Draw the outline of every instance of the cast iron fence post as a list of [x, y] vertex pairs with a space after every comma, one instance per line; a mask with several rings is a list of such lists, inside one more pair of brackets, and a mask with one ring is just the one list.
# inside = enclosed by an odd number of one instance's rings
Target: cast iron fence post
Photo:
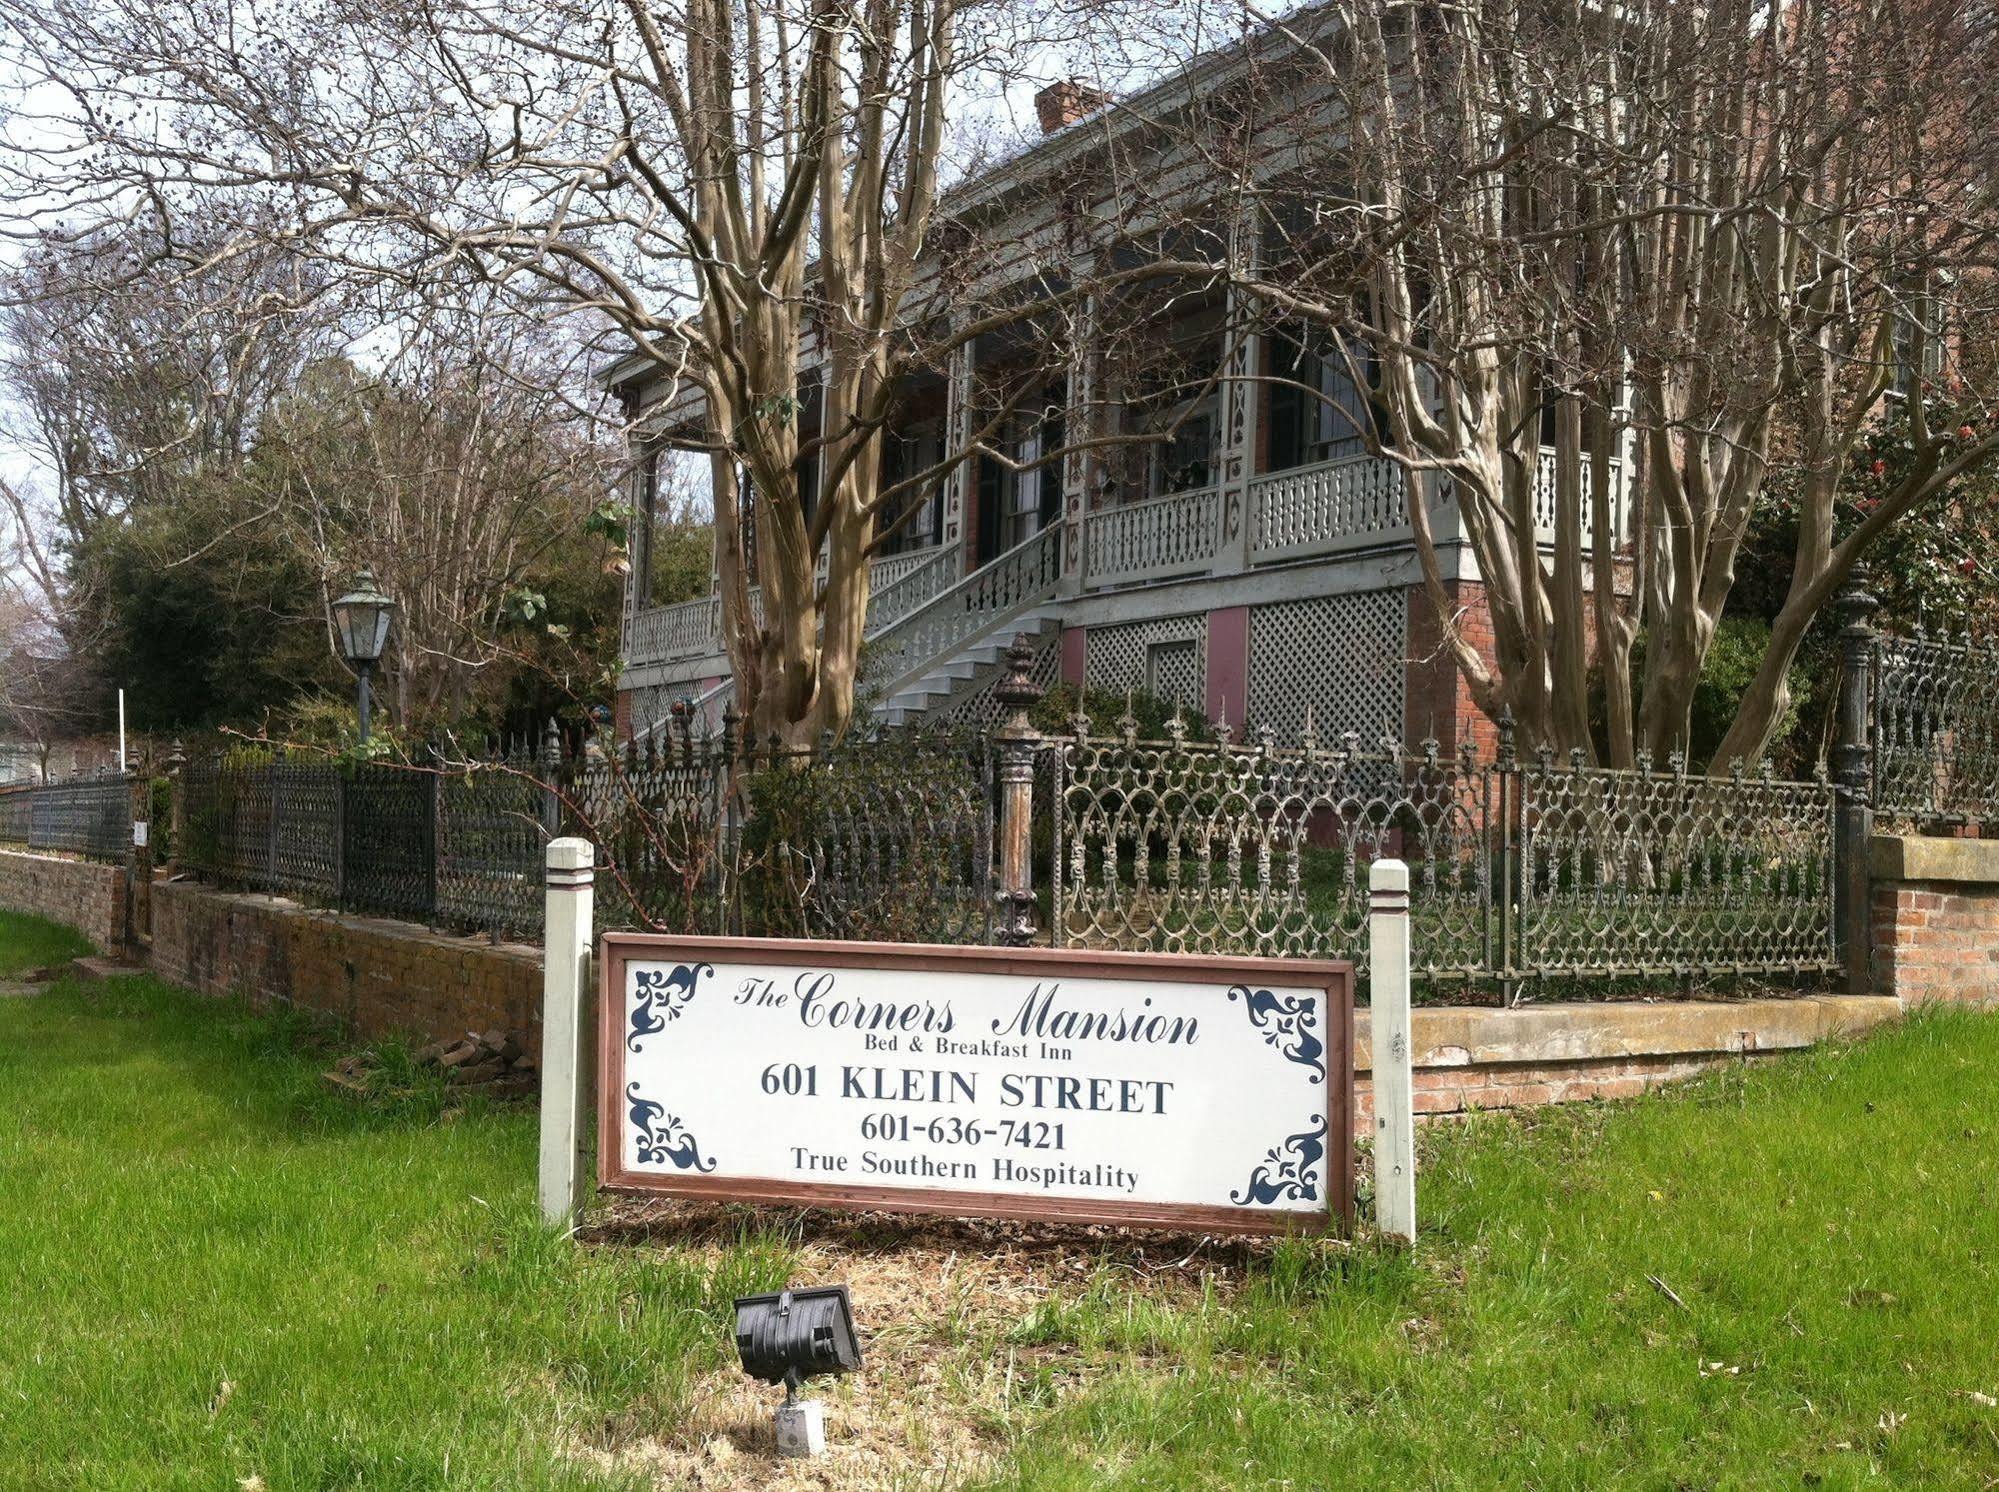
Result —
[[1035, 756], [1040, 737], [1028, 718], [1028, 711], [1042, 696], [1031, 676], [1035, 653], [1026, 635], [1017, 635], [1005, 655], [1005, 671], [994, 692], [1005, 713], [1003, 724], [994, 736], [999, 748], [999, 943], [1017, 948], [1031, 944], [1037, 931], [1032, 859], [1033, 780]]
[[724, 705], [719, 751], [711, 755], [715, 794], [712, 883], [717, 926], [725, 932], [733, 930], [728, 923], [736, 879], [731, 872], [736, 863], [737, 847], [740, 841], [738, 756], [741, 720], [732, 699]]
[[543, 777], [541, 788], [541, 827], [547, 839], [551, 841], [560, 836], [562, 824], [562, 807], [559, 778], [562, 764], [562, 737], [556, 721], [552, 715], [546, 722], [541, 745], [541, 766]]
[[152, 876], [152, 853], [150, 845], [150, 777], [139, 770], [139, 759], [135, 754], [126, 764], [127, 814], [129, 849], [128, 876], [128, 913], [127, 944], [144, 947], [150, 943], [150, 896]]
[[1840, 634], [1841, 676], [1837, 742], [1834, 754], [1835, 802], [1834, 872], [1835, 922], [1847, 993], [1866, 994], [1871, 988], [1871, 900], [1869, 853], [1872, 828], [1870, 726], [1872, 661], [1875, 635], [1868, 619], [1878, 604], [1856, 573], [1837, 603], [1846, 620]]
[[349, 769], [346, 764], [336, 761], [332, 765], [333, 806], [331, 832], [331, 855], [332, 865], [330, 898], [335, 909], [345, 909], [347, 888], [347, 794]]
[[165, 763], [169, 782], [169, 857], [177, 871], [184, 860], [185, 808], [185, 771], [188, 761], [181, 742], [177, 737], [172, 743]]
[[264, 892], [274, 898], [280, 892], [279, 853], [281, 809], [281, 775], [275, 754], [262, 768], [266, 781], [267, 822], [266, 831]]
[[1515, 821], [1521, 807], [1521, 777], [1513, 716], [1509, 707], [1505, 707], [1497, 723], [1498, 741], [1494, 770], [1498, 843], [1496, 874], [1497, 883], [1493, 888], [1493, 905], [1497, 926], [1497, 961], [1501, 1007], [1510, 1008], [1517, 1002], [1519, 982], [1516, 974], [1519, 900], [1518, 844]]

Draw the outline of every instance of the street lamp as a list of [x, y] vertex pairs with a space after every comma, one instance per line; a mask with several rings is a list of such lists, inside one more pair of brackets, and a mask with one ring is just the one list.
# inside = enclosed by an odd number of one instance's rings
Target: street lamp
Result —
[[383, 650], [397, 604], [378, 589], [371, 568], [363, 567], [356, 576], [354, 589], [331, 603], [333, 624], [343, 657], [356, 673], [360, 741], [365, 744], [369, 740], [370, 710], [370, 675]]

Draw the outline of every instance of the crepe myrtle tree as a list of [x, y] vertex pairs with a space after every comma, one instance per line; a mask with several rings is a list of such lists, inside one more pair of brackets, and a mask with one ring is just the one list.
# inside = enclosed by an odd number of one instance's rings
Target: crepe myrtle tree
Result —
[[[1002, 0], [572, 0], [512, 8], [465, 0], [260, 5], [251, 0], [0, 0], [19, 97], [0, 170], [19, 223], [146, 215], [173, 256], [180, 213], [199, 200], [208, 263], [276, 241], [354, 278], [416, 288], [470, 279], [533, 312], [585, 316], [608, 347], [636, 348], [670, 384], [667, 406], [698, 409], [690, 444], [710, 456], [724, 637], [752, 729], [803, 742], [848, 723], [867, 603], [868, 563], [899, 493], [881, 484], [882, 431], [909, 373], [941, 369], [957, 344], [1024, 320], [1051, 365], [1069, 357], [1074, 310], [1091, 293], [1064, 244], [1050, 243], [1021, 296], [983, 297], [1022, 245], [979, 246], [938, 214], [942, 187], [991, 146], [970, 102], [1000, 100], [1028, 59], [1078, 47], [1128, 0], [1065, 8]], [[975, 449], [1008, 460], [992, 433], [1047, 380], [1025, 377], [935, 465], [899, 485], [935, 482]], [[751, 610], [751, 549], [763, 605]]]
[[[1995, 311], [1991, 13], [1935, 0], [1844, 5], [1494, 0], [1456, 7], [1336, 0], [1304, 20], [1267, 18], [1292, 47], [1284, 66], [1317, 66], [1320, 90], [1269, 90], [1300, 101], [1283, 127], [1295, 139], [1352, 139], [1343, 170], [1265, 177], [1266, 275], [1256, 291], [1292, 337], [1315, 337], [1345, 379], [1306, 390], [1335, 405], [1355, 439], [1408, 469], [1417, 552], [1441, 637], [1483, 710], [1512, 713], [1527, 741], [1600, 753], [1591, 722], [1592, 671], [1601, 678], [1609, 761], [1684, 749], [1701, 666], [1731, 599], [1743, 537], [1778, 474], [1796, 474], [1800, 519], [1785, 599], [1716, 763], [1756, 757], [1785, 713], [1788, 673], [1811, 620], [1888, 528], [1999, 455], [1999, 390], [1987, 349]], [[1489, 605], [1495, 646], [1487, 655], [1462, 631], [1434, 532], [1445, 498], [1453, 499]], [[1901, 478], [1849, 532], [1833, 524], [1856, 446], [1885, 420], [1908, 445]]]

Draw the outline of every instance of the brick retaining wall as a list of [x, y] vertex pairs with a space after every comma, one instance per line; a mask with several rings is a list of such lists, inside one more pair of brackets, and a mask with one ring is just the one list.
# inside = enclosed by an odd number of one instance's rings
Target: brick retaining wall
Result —
[[[1900, 1002], [1886, 996], [1815, 996], [1731, 1001], [1616, 1002], [1532, 1005], [1519, 1008], [1423, 1007], [1412, 1012], [1414, 1106], [1419, 1117], [1587, 1100], [1627, 1098], [1722, 1063], [1808, 1047], [1834, 1036], [1856, 1034], [1900, 1014]], [[1357, 1134], [1371, 1133], [1371, 1044], [1368, 1011], [1356, 1012]]]
[[1874, 988], [1910, 1004], [1939, 1000], [1963, 1003], [1999, 1003], [1999, 841], [1880, 835], [1871, 844]]
[[519, 1035], [538, 1060], [542, 964], [538, 948], [440, 934], [404, 923], [315, 911], [279, 898], [219, 892], [189, 883], [159, 882], [154, 886], [151, 966], [160, 976], [206, 993], [243, 995], [254, 1003], [288, 1002], [331, 1013], [364, 1039], [397, 1032], [436, 1040], [495, 1028]]
[[[1719, 1063], [1795, 1048], [1891, 1019], [1905, 1003], [1927, 998], [1993, 999], [1999, 991], [1999, 842], [1994, 842], [1991, 883], [1940, 880], [1937, 862], [1877, 859], [1877, 870], [1923, 870], [1925, 880], [1881, 880], [1876, 887], [1878, 996], [1531, 1005], [1523, 1008], [1427, 1007], [1414, 1012], [1416, 1105], [1426, 1116], [1632, 1095]], [[160, 976], [210, 994], [240, 994], [257, 1003], [288, 1002], [331, 1013], [364, 1038], [396, 1032], [436, 1039], [495, 1028], [517, 1033], [539, 1057], [540, 949], [439, 934], [403, 923], [318, 912], [276, 897], [218, 892], [192, 883], [160, 881], [154, 885], [151, 963]], [[101, 946], [114, 946], [123, 921], [123, 872], [118, 867], [0, 851], [0, 903], [77, 926]], [[1369, 1021], [1363, 1010], [1355, 1023], [1360, 1123], [1371, 1127]]]
[[15, 851], [0, 851], [0, 905], [74, 927], [102, 951], [116, 953], [124, 946], [126, 874], [122, 866]]

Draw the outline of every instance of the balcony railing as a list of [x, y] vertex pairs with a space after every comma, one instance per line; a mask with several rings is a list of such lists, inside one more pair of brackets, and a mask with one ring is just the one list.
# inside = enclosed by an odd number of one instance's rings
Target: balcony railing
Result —
[[1363, 456], [1253, 478], [1249, 488], [1251, 563], [1263, 563], [1314, 556], [1347, 548], [1364, 547], [1406, 537], [1410, 533], [1404, 472], [1394, 461]]
[[[709, 596], [671, 605], [640, 610], [629, 618], [624, 649], [626, 667], [637, 667], [722, 652], [720, 598]], [[869, 631], [888, 625], [917, 608], [955, 581], [958, 547], [939, 545], [875, 560], [870, 567]], [[751, 614], [761, 620], [761, 590], [753, 586], [750, 591]], [[816, 572], [823, 587], [826, 569], [823, 554]]]
[[1085, 584], [1092, 588], [1159, 580], [1209, 571], [1219, 551], [1221, 534], [1219, 490], [1207, 488], [1125, 504], [1091, 513], [1085, 518]]
[[1041, 530], [941, 593], [873, 638], [867, 665], [869, 681], [891, 692], [931, 663], [1053, 595], [1060, 575], [1060, 525]]
[[[1392, 460], [1362, 456], [1262, 475], [1248, 483], [1248, 565], [1260, 566], [1403, 542], [1411, 539], [1406, 472]], [[1219, 490], [1206, 487], [1091, 512], [1082, 519], [1083, 584], [1090, 591], [1201, 575], [1216, 571], [1222, 548], [1222, 516]], [[961, 577], [961, 550], [953, 544], [891, 556], [873, 562], [866, 636], [877, 641], [975, 577]], [[639, 612], [632, 618], [625, 653], [632, 667], [721, 652], [719, 601], [710, 597]], [[1541, 543], [1553, 540], [1555, 459], [1552, 452], [1544, 452], [1536, 470], [1533, 506]], [[1624, 535], [1626, 498], [1620, 464], [1613, 462], [1613, 510], [1620, 537]], [[1583, 472], [1582, 538], [1586, 546], [1594, 539], [1588, 467]], [[750, 600], [760, 616], [760, 592], [753, 589]], [[1014, 577], [1019, 567], [1010, 562], [999, 573]]]

